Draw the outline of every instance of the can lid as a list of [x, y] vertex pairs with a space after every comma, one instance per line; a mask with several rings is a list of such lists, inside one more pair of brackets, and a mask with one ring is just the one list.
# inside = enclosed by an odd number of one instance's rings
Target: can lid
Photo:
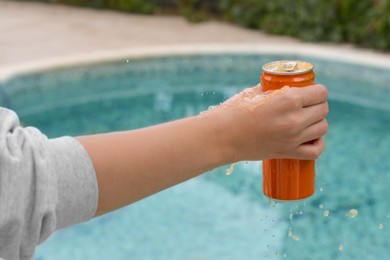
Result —
[[289, 75], [302, 74], [313, 70], [313, 65], [310, 63], [304, 61], [296, 60], [283, 60], [279, 61], [276, 61], [264, 64], [262, 67], [263, 71], [271, 74], [280, 75]]

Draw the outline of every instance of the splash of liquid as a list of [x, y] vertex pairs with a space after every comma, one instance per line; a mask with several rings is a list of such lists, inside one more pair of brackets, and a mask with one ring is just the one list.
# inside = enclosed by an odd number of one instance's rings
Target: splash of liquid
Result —
[[323, 217], [328, 217], [329, 215], [329, 210], [325, 210], [323, 214], [325, 216]]
[[228, 177], [233, 171], [236, 163], [232, 163], [230, 167], [225, 171], [227, 172], [225, 172]]
[[235, 95], [219, 105], [209, 107], [209, 109], [200, 113], [200, 115], [203, 115], [217, 107], [222, 109], [229, 108], [233, 107], [239, 109], [247, 109], [253, 112], [257, 108], [265, 103], [269, 99], [276, 95], [280, 95], [285, 93], [289, 88], [289, 86], [285, 86], [279, 89], [271, 91], [263, 92], [260, 83], [254, 87], [249, 88]]
[[[257, 108], [262, 105], [269, 99], [276, 95], [281, 95], [285, 93], [289, 88], [289, 86], [285, 86], [281, 88], [276, 90], [264, 92], [261, 92], [261, 97], [262, 99], [255, 103], [248, 106], [249, 111], [253, 111]], [[262, 88], [260, 87], [262, 86], [258, 85], [259, 88]], [[252, 98], [253, 100], [253, 97]]]
[[347, 214], [349, 217], [354, 218], [358, 216], [358, 210], [356, 209], [351, 209]]
[[276, 208], [276, 207], [278, 203], [279, 202], [273, 199], [269, 198], [268, 206], [271, 208]]
[[300, 237], [297, 236], [293, 234], [291, 229], [289, 229], [288, 233], [288, 237], [292, 238], [294, 241], [300, 241]]

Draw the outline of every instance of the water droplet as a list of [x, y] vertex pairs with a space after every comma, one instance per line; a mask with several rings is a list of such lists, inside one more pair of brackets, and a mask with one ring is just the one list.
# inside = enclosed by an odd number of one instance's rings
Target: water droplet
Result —
[[126, 63], [129, 63], [129, 60], [127, 58]]
[[288, 232], [288, 237], [290, 237], [295, 241], [300, 241], [300, 238], [292, 233], [291, 228]]
[[340, 250], [338, 251], [344, 251], [344, 246], [343, 245], [339, 245], [338, 249]]
[[383, 228], [384, 230], [384, 223], [383, 225], [382, 223], [378, 225], [378, 229], [382, 230]]
[[328, 217], [329, 215], [329, 210], [325, 210], [323, 214], [325, 216], [323, 217]]
[[320, 187], [319, 190], [321, 192], [323, 192], [323, 187]]
[[346, 214], [350, 217], [353, 218], [357, 217], [358, 213], [358, 210], [356, 209], [352, 209]]
[[233, 172], [235, 165], [235, 163], [232, 163], [230, 167], [226, 170], [226, 175], [228, 176]]
[[323, 204], [319, 204], [319, 208], [322, 209], [324, 208], [324, 205]]
[[270, 199], [269, 200], [269, 204], [268, 202], [269, 206], [269, 207], [274, 208], [276, 208], [278, 202], [276, 200]]
[[211, 110], [219, 106], [217, 105], [212, 105], [208, 107], [208, 110]]

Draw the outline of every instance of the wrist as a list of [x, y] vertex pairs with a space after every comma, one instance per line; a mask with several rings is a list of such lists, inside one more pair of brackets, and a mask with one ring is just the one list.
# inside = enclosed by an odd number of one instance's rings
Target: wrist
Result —
[[228, 164], [233, 163], [239, 160], [237, 150], [234, 145], [231, 128], [232, 124], [228, 115], [217, 109], [215, 111], [211, 110], [203, 113], [200, 116], [207, 126], [209, 131], [210, 145], [212, 149], [211, 153], [215, 159], [217, 167]]

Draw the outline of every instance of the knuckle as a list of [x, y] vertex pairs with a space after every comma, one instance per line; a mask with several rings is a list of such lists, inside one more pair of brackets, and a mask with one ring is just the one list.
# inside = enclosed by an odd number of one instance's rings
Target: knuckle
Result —
[[318, 148], [314, 148], [316, 149], [311, 150], [309, 154], [308, 155], [309, 159], [316, 160], [314, 159], [318, 159], [322, 152], [323, 151]]
[[324, 142], [320, 142], [315, 148], [313, 152], [313, 159], [318, 159], [319, 157], [322, 153], [325, 147], [325, 146]]
[[295, 92], [291, 92], [289, 96], [288, 94], [288, 98], [287, 100], [288, 104], [294, 107], [294, 108], [298, 108], [302, 107], [302, 98], [299, 92], [293, 91]]
[[280, 120], [278, 124], [279, 129], [284, 132], [294, 134], [296, 131], [296, 129], [299, 129], [301, 124], [302, 124], [302, 119], [299, 118], [299, 117], [292, 115], [291, 115], [282, 120]]
[[298, 128], [301, 129], [303, 124], [304, 124], [305, 121], [304, 118], [296, 115], [291, 115], [289, 118], [288, 122], [289, 126], [289, 128], [293, 128], [294, 129]]
[[319, 85], [319, 91], [320, 95], [326, 99], [328, 98], [328, 90], [325, 86], [321, 85]]
[[300, 107], [303, 101], [300, 93], [297, 89], [293, 88], [290, 88], [283, 97], [284, 98], [283, 103], [285, 106], [285, 107], [290, 109], [293, 108]]
[[326, 117], [329, 113], [329, 106], [328, 102], [325, 102], [324, 104], [323, 113], [324, 117]]
[[326, 134], [328, 130], [328, 121], [325, 119], [323, 119], [320, 127], [320, 132], [321, 136]]
[[305, 150], [305, 156], [304, 154], [305, 159], [310, 160], [314, 160], [318, 159], [324, 150], [325, 149], [325, 145], [323, 141], [321, 140], [317, 140], [309, 149]]

